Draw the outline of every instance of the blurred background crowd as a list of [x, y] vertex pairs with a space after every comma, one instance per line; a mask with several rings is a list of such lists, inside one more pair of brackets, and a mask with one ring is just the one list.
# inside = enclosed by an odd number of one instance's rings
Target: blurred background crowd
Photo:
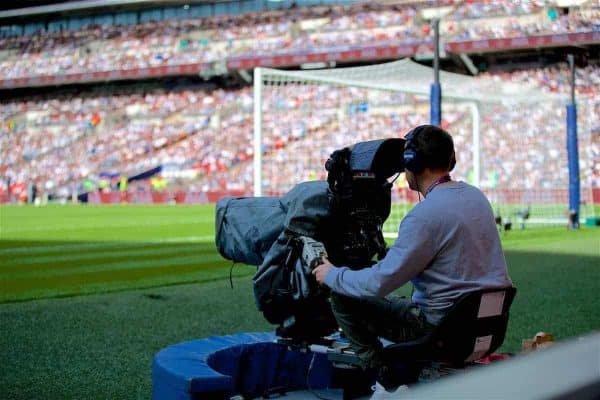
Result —
[[[251, 192], [253, 181], [253, 89], [246, 85], [229, 86], [211, 82], [166, 87], [162, 83], [89, 89], [59, 93], [53, 91], [0, 100], [0, 191], [19, 193], [32, 189], [61, 199], [82, 193], [99, 190], [176, 190], [201, 191], [236, 190]], [[432, 28], [417, 12], [429, 3], [404, 4], [371, 2], [343, 6], [295, 7], [284, 10], [145, 22], [131, 25], [86, 24], [77, 30], [42, 31], [0, 38], [0, 73], [3, 79], [223, 61], [238, 56], [385, 44], [432, 41]], [[332, 151], [362, 140], [402, 136], [415, 125], [429, 121], [428, 99], [403, 93], [374, 92], [364, 89], [305, 84], [292, 84], [265, 89], [262, 149], [268, 168], [264, 174], [266, 191], [277, 192], [288, 190], [294, 182], [325, 177], [324, 162]], [[526, 108], [502, 105], [484, 107], [481, 119], [482, 185], [492, 188], [566, 188], [565, 104], [542, 103]], [[593, 4], [567, 13], [538, 1], [466, 1], [438, 3], [440, 9], [452, 7], [439, 26], [444, 42], [563, 33], [600, 31], [600, 7]], [[586, 187], [600, 187], [600, 66], [593, 60], [576, 70], [576, 93], [579, 99], [581, 183]], [[532, 85], [550, 93], [570, 94], [568, 64], [558, 61], [547, 66], [536, 65], [481, 71], [475, 79]], [[462, 180], [472, 180], [472, 122], [470, 113], [456, 105], [445, 107], [442, 125], [454, 135], [459, 157], [455, 175]], [[158, 167], [162, 170], [161, 180], [131, 179]], [[353, 104], [367, 104], [368, 108], [358, 113]]]
[[[382, 2], [367, 2], [354, 5], [300, 8], [264, 13], [252, 13], [198, 18], [151, 21], [133, 25], [85, 25], [79, 30], [41, 31], [0, 40], [0, 47], [6, 54], [0, 62], [0, 75], [5, 79], [60, 74], [93, 72], [222, 61], [239, 56], [263, 54], [274, 55], [284, 52], [307, 51], [354, 46], [402, 44], [433, 40], [433, 33], [428, 22], [417, 17], [419, 10], [429, 3], [389, 4]], [[541, 7], [534, 1], [483, 1], [459, 3], [443, 21], [440, 32], [446, 42], [466, 40], [519, 37], [532, 35], [600, 31], [600, 7], [582, 8], [565, 15], [556, 8]]]

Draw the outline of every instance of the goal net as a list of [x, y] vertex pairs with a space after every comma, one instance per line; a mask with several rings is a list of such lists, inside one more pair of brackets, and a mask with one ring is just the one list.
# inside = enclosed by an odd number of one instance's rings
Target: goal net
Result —
[[[431, 69], [406, 59], [396, 62], [360, 67], [319, 70], [290, 71], [265, 68], [256, 68], [254, 78], [254, 158], [252, 167], [241, 165], [231, 172], [253, 182], [255, 195], [282, 195], [299, 182], [326, 178], [325, 162], [333, 151], [361, 141], [403, 136], [416, 125], [429, 123], [429, 87], [433, 74]], [[487, 195], [498, 217], [515, 229], [531, 226], [567, 224], [568, 194], [565, 100], [558, 96], [541, 92], [539, 88], [507, 84], [490, 78], [482, 79], [442, 72], [440, 76], [443, 91], [442, 106], [442, 126], [454, 136], [458, 164], [452, 172], [453, 179], [467, 181], [481, 188]], [[392, 191], [393, 211], [384, 228], [386, 235], [395, 236], [402, 217], [419, 199], [408, 187], [402, 173]], [[585, 119], [587, 103], [580, 109], [579, 144], [580, 165], [583, 170], [590, 162], [586, 149], [591, 140], [590, 121]], [[583, 176], [581, 181], [582, 219], [593, 214], [591, 184]]]

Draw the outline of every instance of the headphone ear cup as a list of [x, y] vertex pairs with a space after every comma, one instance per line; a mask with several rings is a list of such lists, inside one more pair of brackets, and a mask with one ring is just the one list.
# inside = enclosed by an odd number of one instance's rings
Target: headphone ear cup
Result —
[[405, 168], [415, 174], [419, 174], [424, 170], [423, 157], [416, 146], [416, 142], [415, 140], [419, 133], [423, 130], [424, 126], [418, 126], [409, 132], [405, 137], [405, 149], [403, 155]]
[[418, 154], [414, 149], [409, 148], [404, 151], [403, 155], [404, 165], [405, 169], [415, 174], [418, 174], [422, 172], [424, 168], [423, 169], [422, 163]]

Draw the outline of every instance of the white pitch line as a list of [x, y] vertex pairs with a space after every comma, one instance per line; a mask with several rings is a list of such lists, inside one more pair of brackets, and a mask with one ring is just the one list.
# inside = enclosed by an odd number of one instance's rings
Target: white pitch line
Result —
[[75, 265], [79, 262], [84, 261], [103, 260], [125, 258], [156, 255], [159, 256], [169, 257], [168, 254], [174, 254], [188, 253], [192, 251], [197, 254], [200, 249], [196, 244], [187, 244], [180, 246], [162, 246], [158, 248], [127, 248], [119, 250], [113, 248], [109, 249], [103, 248], [81, 252], [68, 252], [65, 254], [59, 254], [47, 255], [48, 253], [30, 256], [29, 254], [20, 256], [10, 265], [10, 269], [18, 269], [25, 266], [66, 263], [65, 262]]
[[38, 253], [50, 253], [74, 250], [79, 250], [103, 248], [141, 247], [150, 246], [162, 243], [173, 243], [204, 242], [213, 242], [200, 245], [200, 248], [207, 248], [214, 247], [214, 236], [210, 235], [204, 236], [192, 236], [158, 239], [147, 241], [118, 241], [96, 242], [92, 243], [86, 242], [62, 244], [48, 244], [53, 242], [43, 242], [47, 244], [37, 246], [32, 246], [8, 248], [0, 249], [0, 256], [5, 255], [30, 255]]
[[25, 230], [17, 223], [3, 227], [4, 233], [9, 234], [19, 233], [24, 231], [29, 232], [36, 232], [69, 231], [78, 231], [94, 229], [102, 229], [106, 228], [113, 229], [140, 227], [155, 227], [181, 225], [200, 225], [204, 223], [213, 222], [214, 224], [214, 219], [201, 219], [197, 218], [191, 219], [187, 218], [169, 219], [160, 218], [160, 221], [152, 220], [157, 218], [152, 218], [144, 222], [136, 221], [129, 222], [119, 221], [113, 221], [97, 222], [92, 226], [86, 225], [74, 226], [73, 223], [61, 223], [50, 226], [46, 225], [34, 227], [29, 227]]
[[225, 261], [221, 256], [216, 254], [207, 256], [195, 255], [191, 256], [169, 257], [162, 259], [142, 260], [124, 262], [120, 261], [66, 269], [50, 269], [42, 271], [31, 271], [13, 272], [3, 275], [3, 279], [7, 280], [27, 278], [46, 278], [98, 272], [110, 271], [131, 270], [147, 268], [176, 267], [175, 266], [191, 264], [198, 264], [198, 272], [201, 272], [201, 265], [208, 263], [213, 263], [217, 261]]

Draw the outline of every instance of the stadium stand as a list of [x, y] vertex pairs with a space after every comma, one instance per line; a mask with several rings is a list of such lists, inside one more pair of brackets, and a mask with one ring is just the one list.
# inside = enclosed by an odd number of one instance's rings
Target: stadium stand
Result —
[[[428, 23], [421, 18], [419, 12], [424, 6], [418, 4], [390, 4], [373, 2], [323, 8], [296, 8], [266, 16], [260, 13], [175, 20], [150, 21], [134, 25], [88, 25], [77, 31], [66, 30], [49, 34], [43, 31], [26, 35], [1, 39], [0, 46], [4, 55], [0, 61], [0, 72], [5, 80], [46, 76], [63, 76], [71, 74], [84, 74], [120, 70], [134, 70], [222, 62], [244, 56], [271, 55], [322, 50], [342, 49], [352, 46], [401, 45], [430, 43], [434, 38]], [[460, 3], [441, 28], [445, 42], [572, 33], [597, 32], [600, 27], [600, 7], [586, 8], [564, 15], [552, 8], [546, 9], [529, 2], [500, 2], [485, 1]]]
[[[249, 190], [252, 178], [252, 100], [250, 88], [235, 90], [186, 90], [169, 92], [164, 90], [118, 95], [41, 99], [4, 103], [2, 107], [3, 123], [0, 139], [2, 145], [3, 175], [13, 182], [34, 181], [41, 188], [58, 191], [63, 196], [74, 188], [81, 192], [85, 177], [97, 182], [104, 173], [131, 176], [161, 165], [179, 169], [196, 169], [201, 179], [192, 186], [204, 190]], [[368, 119], [359, 117], [353, 119], [339, 118], [331, 113], [339, 99], [350, 96], [360, 98], [366, 95], [348, 89], [332, 91], [325, 97], [320, 89], [309, 87], [295, 94], [297, 101], [280, 104], [266, 104], [267, 108], [284, 110], [282, 119], [264, 121], [267, 126], [278, 126], [273, 137], [265, 137], [264, 148], [267, 156], [279, 160], [281, 175], [306, 180], [316, 173], [319, 178], [323, 177], [322, 164], [332, 151], [356, 141], [388, 136], [407, 131], [413, 124], [427, 122], [427, 110], [407, 109], [406, 113]], [[531, 115], [500, 106], [483, 120], [484, 142], [483, 157], [496, 167], [499, 187], [510, 187], [516, 183], [526, 188], [556, 184], [551, 166], [566, 160], [561, 123], [565, 119], [563, 110], [553, 110], [552, 105], [543, 105]], [[566, 85], [560, 83], [566, 74], [566, 65], [558, 67], [498, 74], [482, 74], [481, 79], [499, 79], [517, 82], [534, 82], [550, 91], [565, 90]], [[590, 115], [581, 115], [598, 129], [598, 90], [600, 86], [600, 69], [595, 65], [578, 71], [578, 92], [596, 99]], [[457, 112], [447, 111], [444, 123], [456, 136], [457, 147], [469, 145], [470, 123]], [[581, 154], [584, 184], [598, 185], [598, 151], [596, 143]], [[287, 161], [292, 153], [312, 158], [313, 170], [299, 170]], [[301, 119], [295, 109], [302, 102], [309, 103], [315, 112], [310, 120]], [[497, 127], [504, 126], [516, 135], [513, 139]], [[517, 150], [526, 143], [531, 144], [529, 154]], [[527, 174], [518, 174], [515, 169], [522, 165]], [[458, 169], [457, 173], [467, 179], [468, 171]], [[464, 169], [470, 164], [468, 158], [460, 161]], [[566, 176], [557, 183], [566, 186]], [[393, 97], [382, 101], [399, 101]], [[310, 149], [319, 149], [318, 155]]]
[[[252, 90], [240, 79], [233, 88], [219, 80], [209, 84], [195, 82], [175, 88], [159, 81], [148, 88], [120, 86], [116, 89], [92, 90], [83, 87], [64, 95], [47, 88], [41, 93], [8, 96], [0, 102], [0, 180], [0, 199], [16, 201], [31, 186], [51, 197], [64, 199], [93, 190], [118, 190], [120, 176], [130, 179], [160, 166], [170, 189], [195, 192], [250, 191], [252, 186]], [[417, 44], [409, 50], [427, 55], [431, 48], [418, 45], [431, 42], [433, 35], [423, 14], [428, 3], [370, 3], [313, 7], [297, 7], [275, 11], [149, 21], [132, 24], [88, 24], [76, 29], [32, 32], [0, 39], [0, 66], [3, 88], [69, 83], [72, 74], [79, 74], [73, 81], [144, 79], [144, 69], [203, 64], [220, 63], [224, 70], [214, 72], [230, 76], [254, 62], [275, 61], [278, 54], [309, 54], [327, 51], [329, 55], [355, 48], [391, 49]], [[360, 140], [402, 134], [415, 124], [428, 122], [426, 103], [420, 98], [384, 96], [379, 101], [413, 104], [402, 111], [368, 117], [358, 114], [349, 119], [338, 112], [341, 98], [366, 96], [351, 89], [330, 90], [308, 86], [295, 93], [288, 93], [264, 105], [279, 112], [263, 122], [274, 134], [264, 137], [263, 150], [267, 159], [276, 160], [277, 172], [268, 183], [271, 194], [289, 190], [289, 176], [299, 181], [324, 178], [323, 163], [332, 150]], [[482, 120], [484, 185], [502, 189], [517, 186], [524, 189], [566, 187], [567, 175], [555, 173], [566, 168], [566, 150], [564, 144], [564, 106], [542, 105], [529, 113], [501, 106], [485, 113]], [[454, 46], [487, 38], [489, 47], [494, 39], [578, 33], [584, 42], [592, 38], [592, 46], [599, 44], [600, 8], [593, 1], [569, 10], [534, 2], [465, 1], [436, 3], [441, 7], [452, 6], [452, 11], [442, 19], [441, 29], [447, 52]], [[600, 188], [599, 111], [600, 68], [596, 59], [577, 69], [577, 95], [583, 98], [580, 128], [586, 143], [580, 152], [583, 187]], [[478, 79], [500, 80], [542, 87], [551, 92], [568, 93], [568, 67], [554, 58], [549, 61], [497, 64], [486, 70], [493, 58], [484, 60]], [[471, 123], [462, 109], [444, 109], [444, 126], [454, 133], [457, 147], [470, 147]], [[465, 151], [455, 173], [458, 178], [469, 180], [470, 151]], [[157, 77], [197, 74], [198, 69], [153, 69]], [[129, 190], [151, 190], [150, 180], [139, 179]], [[370, 62], [368, 54], [350, 52], [347, 61]], [[98, 76], [94, 73], [130, 69], [131, 74]], [[313, 110], [308, 119], [297, 110], [308, 103]], [[499, 47], [496, 52], [512, 54], [510, 48]], [[301, 57], [294, 62], [297, 66], [309, 60]], [[306, 158], [295, 164], [293, 154]], [[388, 59], [398, 54], [389, 52]]]

